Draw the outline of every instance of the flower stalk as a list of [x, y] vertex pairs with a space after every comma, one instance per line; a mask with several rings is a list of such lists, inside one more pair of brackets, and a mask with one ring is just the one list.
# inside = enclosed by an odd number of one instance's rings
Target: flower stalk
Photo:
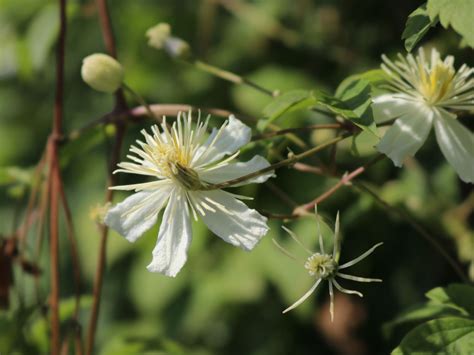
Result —
[[234, 186], [240, 183], [245, 181], [262, 175], [274, 170], [284, 167], [290, 166], [296, 162], [303, 159], [308, 157], [332, 145], [336, 144], [349, 136], [349, 134], [344, 134], [334, 138], [324, 143], [310, 149], [300, 154], [292, 155], [288, 158], [277, 163], [271, 165], [267, 167], [241, 177], [216, 184], [210, 184], [204, 188], [208, 190], [220, 189], [229, 187]]

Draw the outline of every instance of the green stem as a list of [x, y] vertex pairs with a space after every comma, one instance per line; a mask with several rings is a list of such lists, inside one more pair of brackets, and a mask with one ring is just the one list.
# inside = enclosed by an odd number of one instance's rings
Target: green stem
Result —
[[129, 86], [125, 83], [122, 83], [122, 88], [130, 93], [145, 109], [148, 115], [153, 119], [158, 120], [158, 119], [153, 112], [150, 107], [148, 103], [144, 100], [142, 96], [135, 91]]
[[187, 62], [192, 65], [201, 70], [225, 80], [239, 85], [245, 85], [250, 87], [268, 96], [275, 97], [279, 95], [279, 91], [277, 90], [272, 91], [263, 87], [256, 83], [250, 80], [229, 71], [224, 70], [199, 60], [192, 60]]
[[339, 129], [343, 126], [338, 123], [333, 124], [320, 124], [310, 125], [302, 127], [289, 128], [255, 135], [252, 137], [252, 141], [256, 141], [271, 138], [278, 136], [305, 131], [320, 130], [326, 129], [330, 130]]
[[385, 210], [394, 214], [406, 221], [410, 225], [427, 241], [431, 244], [431, 245], [446, 261], [453, 269], [460, 278], [462, 280], [467, 283], [470, 283], [470, 281], [464, 273], [456, 261], [450, 256], [442, 245], [432, 236], [409, 214], [403, 210], [395, 206], [391, 205], [381, 198], [380, 198], [378, 194], [370, 189], [364, 184], [357, 182], [353, 182], [354, 187], [360, 191], [368, 194], [378, 202], [380, 206], [384, 208]]
[[267, 167], [254, 172], [235, 179], [230, 180], [220, 183], [208, 185], [203, 190], [209, 190], [220, 189], [232, 186], [242, 182], [259, 176], [277, 169], [282, 167], [289, 166], [298, 161], [308, 157], [324, 149], [325, 148], [337, 143], [349, 136], [348, 134], [344, 134], [328, 141], [322, 144], [308, 150], [304, 152], [290, 157], [277, 163], [271, 165]]

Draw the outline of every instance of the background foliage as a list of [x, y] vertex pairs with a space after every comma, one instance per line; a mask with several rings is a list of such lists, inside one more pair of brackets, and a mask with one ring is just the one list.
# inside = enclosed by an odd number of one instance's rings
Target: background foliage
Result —
[[[109, 238], [107, 268], [98, 336], [99, 354], [137, 353], [152, 349], [171, 354], [234, 354], [387, 353], [399, 345], [403, 335], [422, 318], [417, 318], [384, 327], [406, 308], [425, 301], [424, 293], [436, 287], [459, 281], [444, 260], [404, 221], [387, 213], [369, 196], [347, 186], [319, 207], [330, 226], [337, 210], [341, 210], [343, 236], [342, 261], [352, 259], [377, 242], [385, 242], [375, 255], [356, 267], [353, 273], [385, 279], [381, 285], [356, 285], [366, 296], [361, 300], [340, 295], [336, 299], [336, 321], [329, 326], [327, 289], [321, 288], [311, 300], [283, 317], [281, 311], [308, 289], [312, 279], [297, 264], [280, 253], [271, 243], [271, 237], [277, 238], [291, 250], [295, 248], [281, 230], [279, 221], [271, 221], [271, 232], [251, 254], [223, 244], [197, 223], [189, 260], [176, 280], [145, 271], [158, 232], [156, 227], [133, 246], [113, 232]], [[174, 34], [186, 39], [202, 59], [245, 76], [266, 87], [284, 92], [297, 89], [333, 92], [346, 76], [378, 68], [382, 52], [390, 56], [404, 48], [401, 39], [407, 17], [422, 2], [405, 0], [393, 2], [336, 0], [332, 1], [295, 0], [251, 1], [228, 0], [174, 1], [118, 0], [110, 1], [120, 60], [126, 68], [126, 80], [151, 103], [187, 103], [201, 107], [218, 107], [260, 118], [271, 99], [250, 89], [231, 85], [147, 47], [144, 32], [160, 20], [172, 24]], [[0, 0], [0, 235], [7, 237], [21, 220], [34, 168], [50, 130], [54, 89], [54, 43], [58, 28], [56, 2], [41, 0]], [[460, 182], [439, 151], [433, 138], [401, 170], [386, 161], [379, 163], [362, 177], [384, 200], [411, 213], [453, 255], [460, 260], [473, 277], [473, 235], [468, 223], [474, 205], [471, 187]], [[110, 150], [110, 130], [98, 128], [62, 150], [63, 173], [77, 232], [83, 278], [83, 320], [87, 319], [99, 238], [89, 211], [103, 201], [106, 172], [105, 153]], [[104, 51], [93, 1], [69, 1], [69, 25], [66, 62], [65, 127], [67, 133], [110, 111], [113, 97], [92, 91], [80, 79], [81, 58], [93, 52]], [[33, 279], [15, 266], [11, 306], [0, 313], [0, 352], [47, 351], [47, 326], [36, 303]], [[323, 192], [337, 181], [282, 169], [274, 182], [301, 204]], [[457, 63], [472, 65], [472, 49], [460, 47], [457, 32], [433, 27], [423, 39], [425, 47], [436, 46], [442, 54], [455, 54]], [[357, 167], [373, 155], [373, 137], [364, 133], [358, 143], [358, 155], [351, 148], [351, 142], [341, 145], [337, 155], [339, 174]], [[71, 258], [64, 239], [61, 254], [61, 316], [66, 320], [72, 312]], [[255, 208], [287, 214], [288, 209], [267, 186], [246, 186], [237, 193], [256, 196]], [[324, 121], [317, 113], [288, 113], [280, 125], [297, 126]], [[316, 242], [313, 219], [301, 219], [288, 225], [311, 245]], [[149, 126], [149, 121], [130, 126], [124, 146], [138, 138], [140, 128]], [[303, 137], [314, 142], [326, 140], [332, 133], [320, 132]], [[48, 291], [48, 278], [42, 277], [40, 294], [44, 303]], [[441, 15], [442, 26], [457, 28], [453, 20]], [[36, 261], [44, 272], [48, 270], [46, 255]], [[428, 9], [429, 16], [436, 16], [436, 0]], [[34, 237], [25, 254], [33, 258]], [[327, 152], [320, 155], [321, 163], [328, 163]], [[127, 195], [116, 194], [117, 201]], [[472, 128], [474, 122], [462, 121]]]

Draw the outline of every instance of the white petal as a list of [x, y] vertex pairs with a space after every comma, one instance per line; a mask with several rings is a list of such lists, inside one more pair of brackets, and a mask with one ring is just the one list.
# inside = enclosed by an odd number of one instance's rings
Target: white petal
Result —
[[196, 153], [194, 162], [192, 166], [197, 167], [210, 164], [221, 159], [226, 155], [229, 155], [235, 152], [241, 147], [249, 142], [251, 138], [251, 129], [240, 121], [235, 116], [231, 115], [227, 124], [224, 128], [219, 130], [215, 129], [213, 131], [205, 143], [199, 149]]
[[378, 150], [390, 157], [396, 166], [401, 167], [406, 157], [412, 156], [416, 153], [426, 140], [431, 128], [434, 112], [424, 106], [419, 106], [408, 112], [396, 120], [392, 127], [386, 133], [380, 142], [377, 146]]
[[212, 232], [227, 242], [235, 246], [241, 247], [245, 250], [251, 250], [268, 231], [267, 218], [259, 214], [256, 210], [250, 209], [242, 202], [235, 198], [230, 194], [221, 190], [214, 190], [212, 191], [200, 191], [192, 192], [194, 203], [201, 216], [204, 222]]
[[436, 118], [434, 122], [437, 140], [441, 150], [448, 161], [455, 169], [461, 180], [470, 183], [474, 183], [474, 134], [443, 110]]
[[382, 123], [401, 116], [413, 109], [414, 104], [414, 98], [406, 94], [397, 93], [399, 94], [386, 94], [376, 97], [372, 100], [373, 102], [372, 107], [374, 118], [376, 123]]
[[156, 223], [158, 213], [163, 207], [168, 199], [172, 187], [170, 185], [155, 191], [144, 191], [136, 193], [130, 196], [110, 209], [105, 216], [104, 223], [111, 228], [115, 230], [129, 241], [134, 242], [140, 237]]
[[286, 313], [293, 309], [297, 307], [305, 301], [316, 289], [320, 283], [321, 283], [322, 279], [318, 279], [308, 291], [299, 299], [293, 304], [284, 310], [282, 313]]
[[187, 253], [192, 238], [191, 221], [185, 193], [179, 190], [175, 190], [170, 197], [170, 200], [165, 210], [159, 232], [157, 243], [152, 253], [153, 259], [147, 268], [151, 272], [158, 272], [168, 276], [175, 277], [177, 273], [181, 270], [187, 259]]
[[[264, 158], [258, 155], [253, 157], [250, 161], [244, 162], [232, 163], [213, 169], [209, 169], [199, 172], [199, 176], [203, 181], [211, 183], [219, 183], [230, 180], [235, 179], [240, 177], [268, 167], [271, 164]], [[271, 171], [265, 174], [245, 181], [239, 184], [235, 185], [236, 186], [252, 183], [263, 183], [275, 174]]]

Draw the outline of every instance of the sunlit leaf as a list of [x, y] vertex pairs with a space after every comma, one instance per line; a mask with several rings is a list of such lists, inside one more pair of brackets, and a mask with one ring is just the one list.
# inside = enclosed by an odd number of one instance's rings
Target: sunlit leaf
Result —
[[341, 116], [345, 119], [352, 122], [362, 129], [376, 135], [376, 130], [371, 105], [371, 89], [368, 81], [361, 79], [362, 80], [353, 81], [340, 90], [339, 91], [337, 97], [333, 97], [321, 91], [317, 91], [315, 94], [317, 101], [331, 111]]
[[456, 32], [462, 36], [465, 41], [470, 47], [474, 48], [474, 31], [473, 27], [474, 5], [474, 1], [470, 0], [429, 0], [428, 3], [427, 8], [431, 21], [434, 21], [437, 17], [444, 28], [452, 27]]
[[262, 130], [270, 123], [277, 119], [286, 113], [297, 110], [302, 110], [315, 105], [316, 101], [311, 92], [304, 90], [294, 90], [286, 93], [277, 97], [264, 108], [263, 113], [267, 119], [263, 121], [259, 124], [259, 129]]
[[406, 335], [400, 344], [392, 353], [392, 355], [421, 353], [426, 354], [433, 354], [437, 353], [448, 354], [472, 354], [474, 347], [474, 320], [457, 317], [447, 317], [429, 321], [417, 327]]
[[48, 4], [38, 12], [30, 23], [26, 36], [27, 47], [29, 51], [32, 67], [36, 70], [41, 68], [45, 65], [55, 40], [59, 27], [58, 8], [57, 4]]
[[405, 40], [405, 47], [407, 51], [411, 51], [417, 44], [425, 35], [429, 29], [437, 24], [438, 20], [437, 18], [430, 18], [427, 10], [426, 3], [425, 3], [410, 14], [407, 20], [404, 31], [402, 35], [402, 39]]

